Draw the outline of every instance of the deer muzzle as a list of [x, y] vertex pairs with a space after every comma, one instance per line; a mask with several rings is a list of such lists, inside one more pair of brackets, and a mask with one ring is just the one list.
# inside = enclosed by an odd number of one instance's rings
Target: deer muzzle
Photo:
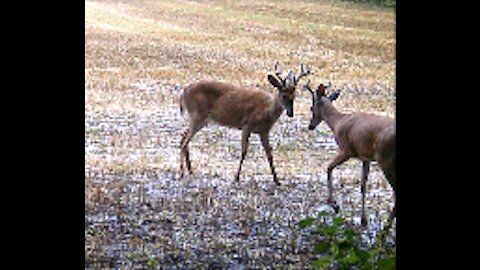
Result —
[[287, 114], [289, 117], [293, 117], [293, 108], [289, 109], [287, 109]]

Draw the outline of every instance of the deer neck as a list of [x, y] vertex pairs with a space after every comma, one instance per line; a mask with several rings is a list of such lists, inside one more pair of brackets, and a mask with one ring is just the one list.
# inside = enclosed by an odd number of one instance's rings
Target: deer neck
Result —
[[324, 106], [323, 109], [322, 114], [324, 118], [325, 121], [331, 130], [334, 130], [336, 125], [338, 122], [345, 114], [344, 114], [340, 112], [330, 103], [328, 106]]
[[269, 109], [269, 115], [272, 120], [275, 121], [278, 119], [285, 109], [281, 103], [278, 97], [278, 95], [274, 100], [272, 104]]

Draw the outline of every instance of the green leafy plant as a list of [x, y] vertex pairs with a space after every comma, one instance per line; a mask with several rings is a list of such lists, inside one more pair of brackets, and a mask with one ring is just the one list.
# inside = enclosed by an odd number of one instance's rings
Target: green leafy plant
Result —
[[87, 134], [91, 134], [93, 136], [98, 136], [100, 132], [100, 129], [98, 128], [91, 128], [86, 131]]
[[151, 269], [155, 269], [158, 264], [158, 261], [154, 258], [149, 258], [147, 262], [147, 264], [150, 270]]
[[134, 261], [138, 259], [141, 255], [140, 253], [136, 252], [130, 252], [127, 256], [128, 259], [132, 261]]
[[85, 264], [91, 264], [93, 262], [93, 258], [91, 256], [87, 255], [85, 255]]
[[361, 233], [356, 229], [346, 223], [343, 217], [325, 212], [321, 212], [317, 218], [307, 217], [296, 224], [302, 229], [313, 228], [310, 232], [318, 238], [314, 245], [315, 258], [310, 262], [312, 267], [316, 269], [327, 269], [344, 270], [348, 269], [371, 270], [391, 270], [395, 269], [396, 249], [391, 247], [388, 248], [382, 244], [378, 244], [372, 247], [366, 247], [361, 241]]

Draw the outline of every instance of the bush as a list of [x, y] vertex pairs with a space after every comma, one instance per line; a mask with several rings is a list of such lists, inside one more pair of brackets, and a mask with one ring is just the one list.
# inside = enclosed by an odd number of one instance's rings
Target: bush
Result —
[[329, 269], [342, 270], [347, 269], [370, 270], [391, 270], [395, 269], [396, 251], [395, 246], [391, 247], [386, 246], [382, 243], [375, 246], [369, 247], [362, 243], [361, 238], [361, 233], [351, 226], [347, 225], [344, 218], [325, 212], [321, 212], [317, 218], [309, 217], [300, 221], [297, 225], [302, 229], [309, 229], [309, 232], [316, 236], [317, 241], [314, 245], [313, 249], [315, 253], [315, 257], [310, 262], [313, 268], [318, 269]]

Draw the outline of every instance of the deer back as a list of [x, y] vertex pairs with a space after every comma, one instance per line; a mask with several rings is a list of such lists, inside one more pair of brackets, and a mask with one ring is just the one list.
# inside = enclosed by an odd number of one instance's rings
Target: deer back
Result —
[[365, 160], [374, 160], [377, 146], [377, 141], [382, 131], [392, 126], [394, 122], [392, 118], [388, 117], [382, 116], [359, 112], [346, 115], [336, 123], [334, 130], [335, 138], [340, 148], [351, 153], [355, 157]]
[[227, 83], [212, 81], [201, 81], [186, 88], [183, 97], [183, 103], [192, 117], [205, 118], [213, 121], [221, 125], [236, 128], [241, 128], [246, 125], [250, 125], [260, 132], [269, 128], [281, 114], [283, 110], [280, 106], [278, 115], [273, 115], [270, 113], [275, 104], [275, 97], [271, 94], [262, 90], [239, 87]]
[[192, 84], [185, 88], [181, 98], [182, 105], [186, 108], [190, 115], [194, 114], [198, 114], [202, 116], [209, 113], [215, 105], [218, 99], [226, 93], [236, 90], [238, 88], [233, 85], [226, 83], [205, 80]]

